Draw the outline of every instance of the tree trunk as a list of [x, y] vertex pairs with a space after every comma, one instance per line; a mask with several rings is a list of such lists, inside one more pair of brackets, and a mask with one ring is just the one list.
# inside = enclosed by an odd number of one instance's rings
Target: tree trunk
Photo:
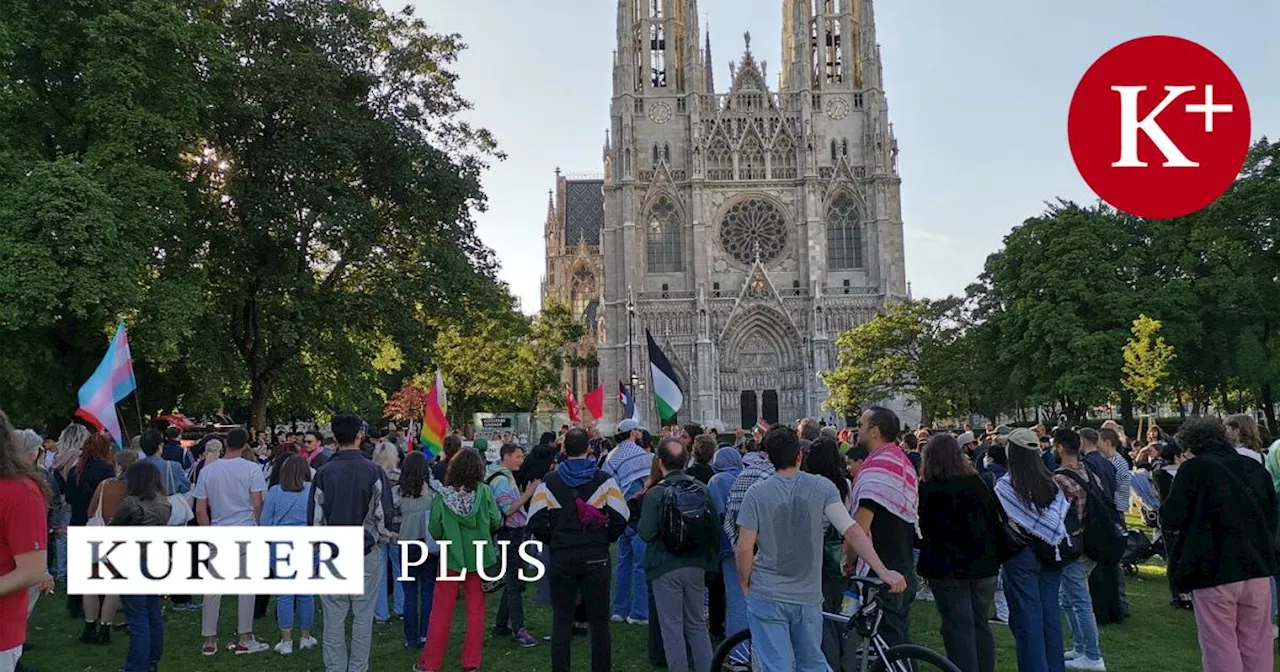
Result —
[[1260, 402], [1268, 428], [1274, 436], [1280, 437], [1280, 428], [1277, 427], [1276, 420], [1276, 414], [1274, 394], [1273, 389], [1270, 383], [1264, 383], [1261, 387], [1259, 393]]
[[251, 400], [249, 424], [250, 428], [256, 432], [265, 430], [267, 423], [267, 411], [268, 401], [271, 391], [271, 384], [266, 375], [258, 374], [252, 377], [251, 390]]
[[1127, 434], [1132, 433], [1135, 428], [1134, 420], [1133, 397], [1132, 393], [1127, 390], [1121, 391], [1120, 402], [1120, 424]]

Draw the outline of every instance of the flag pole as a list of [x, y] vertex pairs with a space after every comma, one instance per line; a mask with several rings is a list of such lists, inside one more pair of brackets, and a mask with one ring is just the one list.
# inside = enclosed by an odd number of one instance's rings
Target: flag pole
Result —
[[135, 400], [135, 407], [137, 412], [139, 423], [139, 433], [140, 435], [144, 432], [145, 426], [144, 428], [143, 416], [140, 401], [140, 397], [135, 381], [135, 387], [133, 393]]
[[126, 426], [123, 419], [123, 415], [119, 412], [118, 405], [113, 405], [113, 410], [115, 410], [117, 415], [117, 419], [120, 424], [120, 426], [122, 437], [122, 443], [121, 450], [128, 449], [129, 445], [129, 437]]

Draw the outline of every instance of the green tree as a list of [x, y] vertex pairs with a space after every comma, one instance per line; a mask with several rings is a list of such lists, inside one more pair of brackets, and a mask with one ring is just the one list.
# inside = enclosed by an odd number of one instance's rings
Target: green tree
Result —
[[995, 364], [1005, 371], [1010, 385], [1032, 404], [1050, 402], [1078, 424], [1092, 407], [1105, 402], [1118, 385], [1115, 374], [1122, 366], [1121, 350], [1130, 327], [1123, 316], [1133, 314], [1136, 302], [1135, 221], [1101, 204], [1086, 208], [1066, 201], [1051, 204], [1043, 215], [1027, 220], [1005, 238], [1005, 248], [989, 257], [983, 274], [970, 291], [976, 303], [975, 319], [990, 323], [998, 339]]
[[[585, 335], [585, 326], [573, 319], [567, 306], [550, 300], [536, 317], [530, 318], [521, 315], [515, 308], [514, 300], [508, 297], [507, 310], [477, 313], [471, 321], [442, 326], [435, 345], [435, 362], [440, 368], [448, 391], [450, 423], [456, 426], [467, 425], [475, 412], [510, 410], [532, 412], [541, 401], [559, 403], [562, 394], [561, 373], [565, 366], [586, 366], [592, 362], [568, 355], [570, 344], [579, 342]], [[428, 389], [434, 374], [421, 374], [416, 380], [417, 386]]]
[[1131, 392], [1139, 403], [1149, 409], [1155, 406], [1158, 400], [1157, 394], [1167, 377], [1169, 364], [1176, 358], [1174, 350], [1159, 333], [1162, 323], [1143, 314], [1133, 321], [1132, 336], [1125, 344], [1123, 350], [1123, 372], [1122, 385]]
[[470, 212], [485, 207], [478, 177], [487, 159], [498, 155], [491, 137], [456, 118], [469, 105], [456, 93], [456, 76], [448, 68], [463, 45], [457, 36], [436, 34], [410, 12], [390, 13], [371, 0], [335, 3], [318, 0], [251, 0], [227, 4], [221, 11], [223, 55], [211, 67], [220, 97], [207, 135], [190, 163], [200, 192], [200, 215], [186, 234], [205, 242], [199, 263], [208, 276], [208, 299], [228, 316], [214, 325], [222, 339], [218, 353], [241, 364], [232, 393], [247, 402], [254, 426], [265, 423], [269, 405], [377, 409], [385, 402], [385, 382], [435, 343], [439, 325], [468, 319], [468, 308], [498, 294], [493, 256], [477, 239]]
[[175, 238], [189, 216], [188, 189], [181, 154], [201, 128], [212, 101], [196, 66], [215, 44], [216, 31], [187, 3], [156, 0], [67, 3], [18, 0], [6, 3], [0, 28], [0, 353], [0, 403], [19, 423], [66, 423], [76, 406], [76, 391], [101, 359], [118, 318], [128, 318], [143, 405], [150, 408], [175, 397], [153, 373], [182, 367], [189, 339], [197, 334], [207, 315], [197, 272], [193, 274]]
[[963, 302], [955, 297], [938, 301], [908, 301], [890, 304], [869, 321], [841, 334], [837, 340], [837, 367], [820, 374], [830, 393], [827, 407], [842, 414], [851, 414], [868, 404], [900, 396], [906, 397], [921, 406], [925, 419], [956, 416], [974, 408], [978, 398], [972, 383], [974, 377], [973, 360], [974, 341], [968, 335], [969, 324]]

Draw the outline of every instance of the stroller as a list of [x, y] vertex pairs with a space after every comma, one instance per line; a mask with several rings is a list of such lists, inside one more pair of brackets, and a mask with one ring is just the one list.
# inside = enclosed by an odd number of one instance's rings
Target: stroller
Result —
[[[1157, 555], [1163, 556], [1163, 544], [1158, 544], [1148, 539], [1144, 533], [1137, 529], [1126, 529], [1125, 548], [1120, 563], [1126, 575], [1131, 578], [1137, 577], [1139, 572], [1138, 565]], [[1155, 542], [1161, 542], [1158, 535]]]

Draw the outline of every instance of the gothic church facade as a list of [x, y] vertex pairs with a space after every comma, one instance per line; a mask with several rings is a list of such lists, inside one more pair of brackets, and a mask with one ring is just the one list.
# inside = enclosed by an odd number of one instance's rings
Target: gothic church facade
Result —
[[[556, 295], [571, 289], [577, 269], [591, 269], [600, 299], [586, 318], [594, 322], [599, 379], [612, 397], [618, 381], [636, 381], [641, 411], [651, 425], [657, 422], [650, 391], [644, 329], [648, 329], [672, 362], [685, 398], [679, 417], [731, 429], [760, 420], [789, 422], [803, 416], [824, 417], [827, 392], [818, 374], [836, 365], [835, 340], [840, 333], [868, 320], [885, 302], [907, 298], [896, 143], [888, 117], [871, 0], [783, 0], [783, 61], [775, 87], [770, 87], [768, 65], [754, 58], [748, 33], [743, 55], [730, 65], [731, 81], [718, 93], [714, 82], [710, 38], [699, 31], [697, 0], [619, 0], [610, 128], [603, 151], [602, 211], [598, 248], [580, 244], [576, 258], [547, 271], [558, 278]], [[549, 239], [548, 257], [573, 258], [563, 246], [553, 251]], [[619, 405], [607, 402], [605, 420], [617, 420]]]

